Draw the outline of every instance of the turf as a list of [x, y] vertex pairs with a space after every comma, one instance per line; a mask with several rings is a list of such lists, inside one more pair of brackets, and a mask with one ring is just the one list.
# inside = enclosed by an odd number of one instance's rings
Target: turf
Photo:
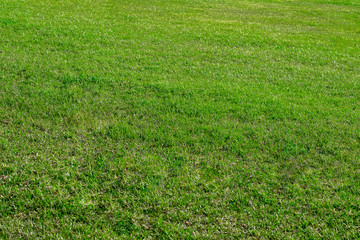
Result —
[[28, 238], [73, 238], [237, 239], [241, 238], [270, 239], [360, 239], [360, 2], [355, 0], [126, 0], [0, 0], [0, 239]]

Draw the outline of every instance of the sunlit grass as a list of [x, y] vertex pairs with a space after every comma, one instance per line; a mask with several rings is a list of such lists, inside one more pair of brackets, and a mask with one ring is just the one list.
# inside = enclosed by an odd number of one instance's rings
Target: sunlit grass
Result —
[[214, 239], [263, 238], [287, 239], [300, 238], [360, 238], [360, 187], [359, 183], [360, 137], [360, 4], [354, 0], [261, 1], [205, 0], [154, 1], [36, 0], [15, 1], [2, 0], [0, 7], [0, 238], [169, 238], [173, 239], [196, 238]]

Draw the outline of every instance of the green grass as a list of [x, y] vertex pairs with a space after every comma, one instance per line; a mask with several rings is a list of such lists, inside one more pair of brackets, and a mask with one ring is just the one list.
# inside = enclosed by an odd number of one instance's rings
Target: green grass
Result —
[[356, 0], [123, 0], [0, 0], [0, 239], [31, 238], [127, 238], [180, 239], [191, 238], [212, 239], [267, 238], [280, 239], [360, 239], [360, 3]]

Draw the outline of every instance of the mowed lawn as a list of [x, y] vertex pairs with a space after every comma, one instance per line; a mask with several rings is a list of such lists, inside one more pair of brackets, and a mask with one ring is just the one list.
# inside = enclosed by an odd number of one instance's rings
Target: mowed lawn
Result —
[[173, 239], [301, 239], [360, 239], [360, 2], [355, 0], [45, 0], [0, 0], [0, 239], [34, 238]]

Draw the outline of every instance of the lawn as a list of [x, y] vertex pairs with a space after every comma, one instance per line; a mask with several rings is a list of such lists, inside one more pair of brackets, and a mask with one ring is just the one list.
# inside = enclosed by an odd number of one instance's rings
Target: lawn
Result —
[[0, 0], [0, 239], [75, 239], [141, 239], [145, 238], [160, 239], [360, 239], [360, 2], [356, 0], [63, 0]]

